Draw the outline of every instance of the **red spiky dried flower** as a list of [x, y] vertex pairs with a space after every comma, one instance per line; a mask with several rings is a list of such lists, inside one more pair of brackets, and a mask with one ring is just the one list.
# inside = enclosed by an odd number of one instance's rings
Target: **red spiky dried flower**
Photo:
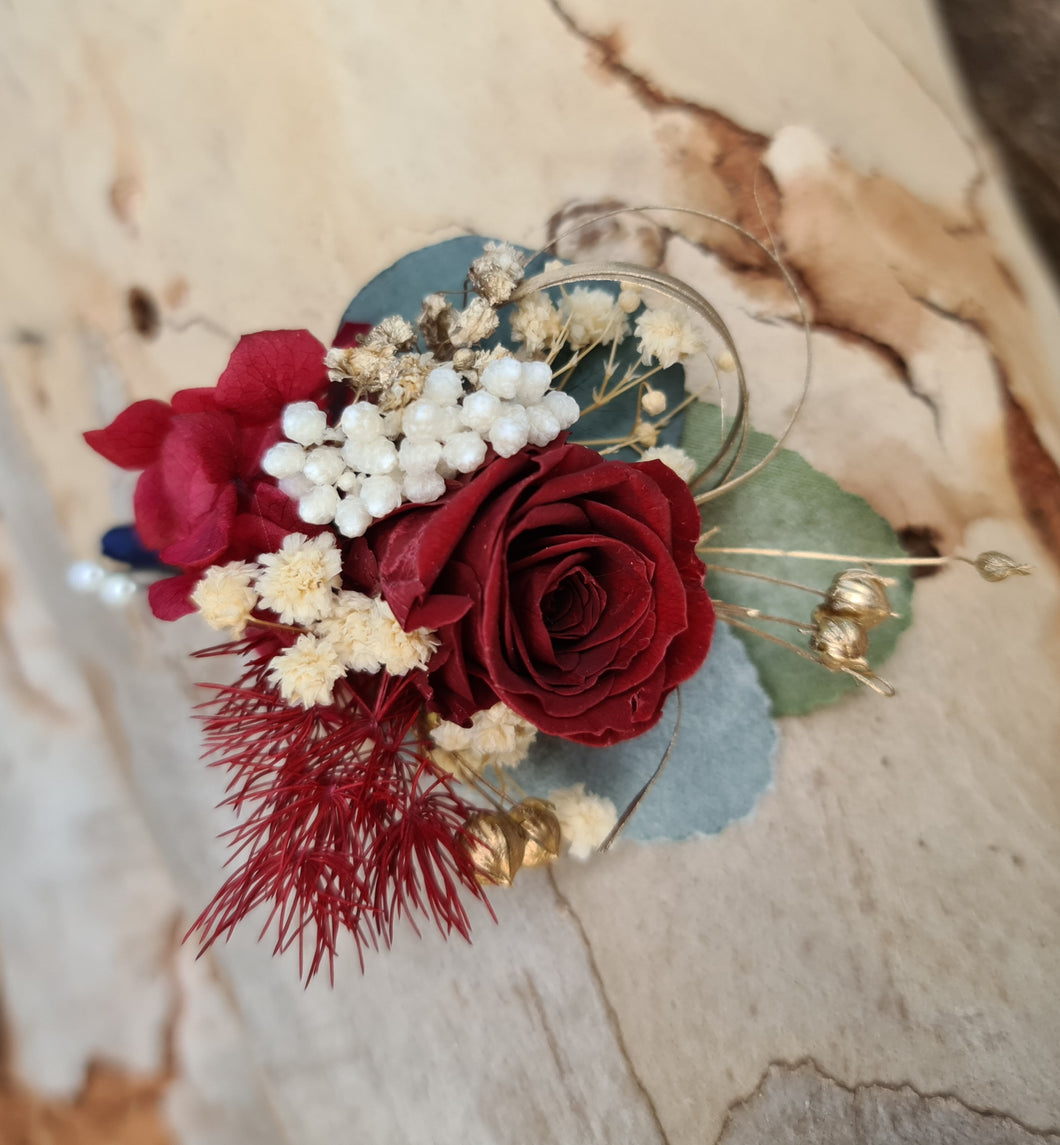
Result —
[[228, 834], [235, 870], [190, 929], [201, 932], [204, 950], [261, 906], [268, 910], [261, 933], [275, 925], [275, 953], [297, 946], [300, 972], [309, 980], [326, 962], [332, 975], [340, 932], [349, 931], [363, 960], [364, 945], [390, 944], [397, 917], [425, 915], [444, 933], [470, 934], [464, 895], [484, 898], [462, 840], [462, 825], [472, 808], [454, 791], [454, 779], [436, 769], [417, 730], [423, 699], [417, 676], [350, 674], [336, 687], [332, 704], [305, 709], [290, 706], [267, 680], [268, 663], [282, 643], [274, 634], [257, 632], [240, 642], [207, 649], [200, 656], [239, 654], [249, 662], [246, 671], [234, 685], [206, 685], [214, 694], [203, 706], [206, 752], [211, 764], [231, 772], [226, 801], [243, 819]]

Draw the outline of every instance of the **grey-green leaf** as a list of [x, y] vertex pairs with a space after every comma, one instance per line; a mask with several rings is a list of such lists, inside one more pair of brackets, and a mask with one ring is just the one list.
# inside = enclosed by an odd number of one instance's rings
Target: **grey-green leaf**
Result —
[[[844, 491], [835, 481], [813, 469], [799, 454], [785, 449], [750, 481], [703, 506], [704, 529], [719, 527], [719, 532], [707, 543], [714, 546], [767, 548], [884, 557], [906, 556], [891, 526], [862, 498]], [[795, 653], [752, 634], [738, 631], [772, 700], [774, 715], [800, 715], [832, 702], [861, 686], [853, 678], [807, 661]], [[714, 569], [708, 573], [707, 586], [713, 598], [808, 623], [821, 596]], [[707, 554], [704, 559], [711, 564], [744, 569], [824, 590], [845, 564], [803, 559]], [[911, 622], [912, 579], [906, 569], [879, 569], [897, 582], [889, 590], [893, 610], [901, 615], [871, 631], [869, 660], [875, 669], [893, 653], [899, 636]], [[682, 446], [702, 464], [712, 457], [721, 439], [721, 418], [716, 406], [698, 403], [688, 411], [683, 430]], [[752, 430], [741, 472], [770, 449], [776, 439]], [[805, 635], [787, 626], [751, 621], [774, 635], [806, 648]]]

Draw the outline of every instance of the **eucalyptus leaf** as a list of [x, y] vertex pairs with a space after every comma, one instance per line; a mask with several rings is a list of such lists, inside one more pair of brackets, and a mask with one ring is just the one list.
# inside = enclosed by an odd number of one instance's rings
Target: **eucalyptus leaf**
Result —
[[[646, 840], [675, 840], [720, 832], [730, 821], [747, 816], [771, 781], [771, 761], [777, 734], [769, 713], [770, 704], [745, 649], [725, 624], [718, 624], [707, 662], [696, 676], [681, 686], [681, 717], [672, 754], [662, 774], [624, 831], [624, 837]], [[513, 775], [530, 794], [545, 798], [549, 792], [581, 782], [590, 793], [611, 798], [620, 814], [655, 770], [673, 735], [679, 706], [676, 694], [672, 694], [659, 726], [640, 737], [605, 748], [587, 747], [556, 738], [539, 735], [528, 758]]]
[[[714, 546], [766, 548], [886, 557], [907, 556], [892, 528], [864, 499], [843, 490], [835, 481], [813, 469], [799, 454], [784, 449], [754, 478], [703, 506], [704, 529], [720, 529], [707, 543]], [[832, 702], [862, 686], [850, 676], [829, 670], [758, 636], [737, 630], [772, 700], [774, 715], [800, 715]], [[809, 623], [820, 596], [760, 580], [710, 569], [706, 585], [714, 598], [760, 610], [764, 613]], [[707, 554], [706, 563], [747, 570], [823, 590], [846, 564], [803, 559]], [[900, 615], [871, 631], [869, 660], [875, 669], [894, 652], [899, 635], [911, 624], [912, 579], [907, 569], [878, 569], [897, 582], [888, 590], [893, 610]], [[718, 407], [696, 402], [685, 417], [682, 447], [703, 465], [715, 454], [723, 435]], [[752, 430], [741, 471], [766, 454], [776, 439]], [[751, 622], [777, 636], [806, 648], [806, 636], [790, 627], [755, 620]]]

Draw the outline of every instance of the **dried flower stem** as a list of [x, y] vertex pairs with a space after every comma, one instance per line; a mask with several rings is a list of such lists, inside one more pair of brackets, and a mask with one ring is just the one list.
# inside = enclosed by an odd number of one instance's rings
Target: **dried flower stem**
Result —
[[719, 614], [727, 619], [732, 615], [742, 616], [746, 618], [787, 625], [807, 634], [814, 631], [813, 626], [787, 618], [766, 614], [755, 608], [743, 606], [720, 600], [713, 596], [713, 602]]
[[714, 564], [710, 564], [707, 572], [719, 572], [747, 577], [801, 590], [826, 598], [827, 594], [821, 590], [780, 578], [773, 577], [759, 572]]
[[954, 556], [942, 556], [934, 558], [894, 558], [844, 554], [835, 554], [811, 551], [793, 551], [776, 549], [705, 546], [701, 544], [696, 548], [699, 553], [715, 553], [737, 555], [749, 555], [832, 561], [845, 563], [856, 562], [877, 565], [912, 566], [923, 566], [942, 565], [958, 560], [974, 564], [969, 558]]

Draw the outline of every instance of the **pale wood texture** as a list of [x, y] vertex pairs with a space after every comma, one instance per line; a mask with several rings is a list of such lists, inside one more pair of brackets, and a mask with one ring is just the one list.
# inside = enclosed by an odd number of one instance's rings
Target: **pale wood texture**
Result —
[[[1057, 500], [1053, 459], [1060, 455], [1060, 308], [964, 105], [925, 3], [830, 0], [816, 5], [566, 0], [535, 4], [209, 0], [24, 3], [0, 9], [0, 124], [2, 128], [0, 478], [3, 661], [0, 679], [0, 963], [12, 1072], [33, 1092], [76, 1096], [90, 1062], [109, 1061], [129, 1083], [158, 1082], [157, 1130], [186, 1145], [256, 1142], [728, 1142], [777, 1139], [803, 1110], [819, 1140], [1024, 1142], [1060, 1127], [1060, 925], [1058, 580], [1054, 558], [1020, 507]], [[220, 779], [198, 765], [193, 666], [183, 654], [204, 641], [195, 621], [161, 627], [138, 606], [117, 615], [65, 591], [64, 566], [128, 511], [131, 486], [82, 446], [77, 435], [135, 399], [214, 381], [240, 331], [305, 325], [325, 339], [357, 286], [408, 249], [470, 229], [538, 246], [579, 205], [612, 201], [690, 204], [774, 230], [804, 284], [816, 325], [814, 391], [793, 440], [810, 461], [874, 503], [897, 527], [930, 527], [944, 552], [1002, 548], [1036, 564], [1035, 577], [991, 588], [962, 568], [919, 583], [915, 623], [888, 669], [901, 694], [889, 703], [864, 694], [805, 719], [784, 721], [773, 786], [750, 817], [715, 837], [669, 846], [624, 845], [587, 865], [565, 864], [494, 897], [499, 926], [479, 912], [473, 947], [402, 933], [395, 949], [302, 990], [294, 964], [255, 944], [253, 929], [198, 963], [179, 938], [220, 878]], [[601, 237], [690, 279], [720, 307], [763, 387], [755, 423], [776, 432], [790, 406], [802, 353], [790, 303], [718, 229], [675, 222], [676, 234], [652, 224]], [[1013, 479], [1014, 404], [1032, 430], [1036, 483]], [[136, 333], [126, 300], [132, 285], [150, 292], [161, 312], [157, 338]]]

